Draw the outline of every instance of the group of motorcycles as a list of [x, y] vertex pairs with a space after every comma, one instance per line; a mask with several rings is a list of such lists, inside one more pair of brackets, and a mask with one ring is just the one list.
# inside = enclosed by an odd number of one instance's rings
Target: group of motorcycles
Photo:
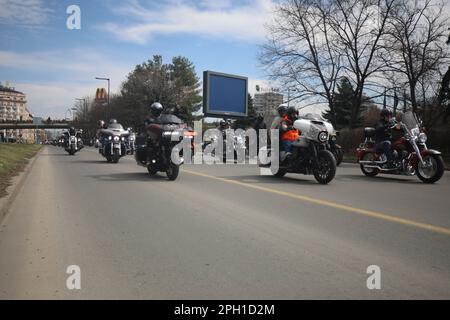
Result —
[[[194, 152], [194, 138], [196, 133], [179, 118], [173, 114], [163, 112], [163, 108], [158, 102], [150, 107], [152, 118], [145, 123], [145, 130], [137, 137], [131, 128], [126, 129], [113, 118], [107, 126], [100, 120], [95, 146], [108, 162], [118, 163], [120, 158], [128, 154], [134, 155], [137, 164], [146, 167], [150, 176], [160, 172], [165, 172], [169, 180], [174, 180], [178, 177], [180, 165], [184, 162], [182, 149], [177, 151], [182, 160], [174, 163], [173, 150], [182, 141], [187, 141]], [[392, 146], [395, 159], [394, 167], [387, 166], [386, 155], [377, 153], [374, 137], [375, 128], [364, 128], [365, 139], [357, 149], [357, 158], [363, 173], [367, 176], [373, 177], [381, 173], [408, 175], [417, 175], [424, 183], [434, 183], [442, 177], [444, 170], [444, 163], [440, 152], [426, 148], [427, 137], [420, 121], [413, 112], [407, 112], [403, 116], [397, 136], [393, 139]], [[311, 175], [321, 184], [328, 184], [335, 176], [337, 166], [342, 162], [343, 156], [342, 148], [336, 143], [338, 133], [330, 123], [317, 114], [307, 114], [294, 121], [293, 127], [299, 130], [300, 136], [293, 144], [292, 152], [287, 155], [283, 150], [279, 154], [279, 161], [276, 171], [272, 171], [273, 176], [282, 177], [288, 173]], [[230, 129], [230, 122], [216, 130], [220, 136], [210, 136], [203, 144], [203, 151], [211, 144], [223, 143], [224, 162], [226, 155], [234, 154], [235, 159], [240, 149], [248, 156], [248, 146], [244, 136], [233, 135], [233, 143], [228, 144], [226, 131]], [[71, 156], [84, 147], [80, 136], [82, 131], [72, 128], [64, 134], [64, 148]], [[270, 145], [257, 150], [265, 153], [269, 160], [273, 151]], [[271, 167], [271, 161], [263, 163], [259, 167]], [[214, 147], [211, 156], [215, 156]]]

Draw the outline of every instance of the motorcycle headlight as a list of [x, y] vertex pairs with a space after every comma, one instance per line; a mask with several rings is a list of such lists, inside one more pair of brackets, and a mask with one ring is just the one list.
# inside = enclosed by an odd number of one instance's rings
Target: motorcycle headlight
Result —
[[108, 140], [112, 140], [112, 137], [110, 136], [108, 136]]
[[115, 142], [121, 141], [119, 140], [121, 139], [117, 136], [114, 136], [114, 138], [113, 138]]
[[121, 140], [124, 141], [125, 141], [125, 137], [121, 137]]
[[427, 139], [427, 135], [424, 133], [420, 133], [417, 139], [419, 143], [423, 144], [426, 143]]
[[323, 131], [319, 133], [318, 137], [318, 141], [322, 143], [326, 142], [328, 139], [328, 133], [325, 131]]

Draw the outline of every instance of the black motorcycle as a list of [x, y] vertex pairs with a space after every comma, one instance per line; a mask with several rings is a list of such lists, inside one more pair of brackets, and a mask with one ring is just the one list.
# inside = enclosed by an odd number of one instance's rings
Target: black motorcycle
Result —
[[99, 153], [109, 162], [118, 163], [120, 158], [127, 154], [127, 139], [129, 135], [128, 131], [124, 129], [122, 125], [118, 123], [113, 123], [108, 126], [107, 129], [101, 129], [99, 134], [100, 136]]
[[[184, 122], [176, 116], [171, 114], [161, 114], [158, 118], [154, 119], [146, 125], [145, 132], [136, 138], [136, 149], [135, 158], [138, 165], [146, 167], [150, 175], [154, 175], [158, 172], [165, 172], [169, 180], [174, 180], [178, 177], [179, 171], [179, 166], [182, 164], [183, 160], [179, 163], [172, 162], [172, 152], [184, 137], [191, 139], [191, 146], [193, 142], [193, 137]], [[182, 156], [182, 149], [179, 154]]]

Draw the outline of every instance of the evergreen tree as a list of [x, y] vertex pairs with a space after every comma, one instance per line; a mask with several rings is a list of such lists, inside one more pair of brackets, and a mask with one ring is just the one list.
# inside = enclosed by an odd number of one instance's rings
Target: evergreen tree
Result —
[[[331, 122], [334, 122], [334, 116], [336, 121], [336, 127], [341, 129], [342, 128], [350, 127], [351, 123], [352, 111], [352, 102], [355, 95], [355, 91], [350, 81], [347, 77], [343, 77], [340, 81], [337, 86], [337, 90], [334, 94], [334, 105], [335, 115], [332, 114], [330, 110], [323, 112], [323, 117]], [[353, 126], [357, 126], [361, 125], [363, 119], [362, 119], [361, 115], [358, 115], [358, 122]], [[366, 97], [365, 101], [368, 100]]]

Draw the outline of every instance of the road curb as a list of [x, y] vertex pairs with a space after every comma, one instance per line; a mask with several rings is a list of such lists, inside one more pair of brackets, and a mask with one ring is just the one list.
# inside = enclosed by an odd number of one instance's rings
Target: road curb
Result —
[[22, 188], [27, 177], [40, 153], [42, 152], [43, 148], [41, 148], [29, 161], [24, 170], [16, 176], [12, 178], [12, 184], [6, 190], [7, 196], [0, 198], [0, 223], [4, 223], [3, 222], [9, 211], [13, 202]]

